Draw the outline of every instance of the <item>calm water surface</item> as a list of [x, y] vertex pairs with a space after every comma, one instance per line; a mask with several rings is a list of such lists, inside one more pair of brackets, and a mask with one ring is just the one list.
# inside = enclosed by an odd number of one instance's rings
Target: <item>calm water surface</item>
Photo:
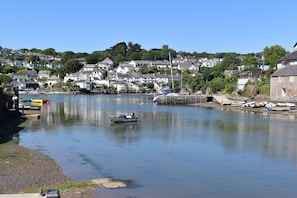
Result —
[[[40, 150], [54, 159], [63, 169], [65, 175], [74, 179], [82, 180], [105, 177], [112, 177], [120, 179], [131, 179], [135, 182], [127, 188], [117, 189], [107, 189], [100, 187], [95, 190], [95, 197], [156, 198], [168, 197], [173, 198], [189, 197], [214, 198], [293, 198], [297, 197], [297, 119], [288, 115], [258, 114], [222, 111], [204, 108], [181, 106], [159, 106], [152, 104], [152, 97], [140, 95], [69, 95], [47, 95], [40, 97], [50, 98], [51, 104], [42, 107], [40, 120], [32, 121], [29, 126], [20, 132], [20, 145]], [[111, 124], [107, 116], [111, 115], [133, 112], [140, 117], [140, 123]]]

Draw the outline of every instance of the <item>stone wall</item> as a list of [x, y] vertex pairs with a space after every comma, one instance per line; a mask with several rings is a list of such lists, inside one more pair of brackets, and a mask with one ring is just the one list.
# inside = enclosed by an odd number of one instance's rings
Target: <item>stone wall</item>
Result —
[[189, 104], [202, 103], [209, 102], [213, 100], [213, 97], [208, 95], [177, 95], [175, 96], [168, 95], [164, 96], [158, 96], [157, 100], [157, 104], [160, 105], [185, 105]]
[[297, 77], [293, 76], [283, 76], [279, 77], [271, 77], [270, 94], [270, 101], [277, 102], [292, 102], [296, 103], [297, 101]]

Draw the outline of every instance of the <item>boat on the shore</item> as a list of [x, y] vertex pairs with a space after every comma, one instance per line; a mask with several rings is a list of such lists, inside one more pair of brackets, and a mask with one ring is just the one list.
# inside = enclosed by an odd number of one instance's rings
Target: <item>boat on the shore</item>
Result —
[[43, 99], [43, 104], [49, 104], [50, 102], [50, 100], [48, 99]]
[[43, 104], [43, 99], [31, 99], [32, 103], [36, 103]]
[[294, 110], [296, 109], [296, 105], [293, 103], [274, 103], [271, 102], [267, 103], [266, 107], [268, 111], [287, 111]]
[[39, 105], [34, 105], [22, 103], [20, 103], [19, 106], [18, 106], [20, 110], [41, 110], [41, 106]]
[[135, 113], [130, 114], [132, 115], [127, 115], [123, 114], [118, 116], [109, 116], [111, 122], [116, 123], [123, 123], [136, 122], [138, 121], [138, 117], [133, 114]]
[[35, 98], [31, 99], [27, 98], [20, 98], [20, 102], [24, 103], [28, 103], [43, 104], [48, 104], [50, 103], [50, 99]]
[[31, 102], [32, 102], [31, 99], [25, 98], [20, 98], [20, 102], [26, 102], [24, 103]]

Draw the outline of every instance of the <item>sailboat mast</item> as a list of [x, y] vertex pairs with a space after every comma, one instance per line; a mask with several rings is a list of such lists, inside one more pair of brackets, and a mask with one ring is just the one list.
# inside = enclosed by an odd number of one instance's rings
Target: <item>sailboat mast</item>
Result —
[[173, 74], [172, 68], [171, 55], [169, 51], [169, 58], [171, 73], [172, 87], [172, 88], [174, 92], [174, 87]]

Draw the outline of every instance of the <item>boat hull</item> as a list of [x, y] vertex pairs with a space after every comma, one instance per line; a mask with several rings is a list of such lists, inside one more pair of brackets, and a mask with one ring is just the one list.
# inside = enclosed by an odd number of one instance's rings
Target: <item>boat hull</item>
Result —
[[136, 117], [127, 117], [129, 116], [125, 117], [111, 116], [110, 117], [110, 121], [114, 123], [122, 123], [137, 122], [138, 120], [138, 118]]

